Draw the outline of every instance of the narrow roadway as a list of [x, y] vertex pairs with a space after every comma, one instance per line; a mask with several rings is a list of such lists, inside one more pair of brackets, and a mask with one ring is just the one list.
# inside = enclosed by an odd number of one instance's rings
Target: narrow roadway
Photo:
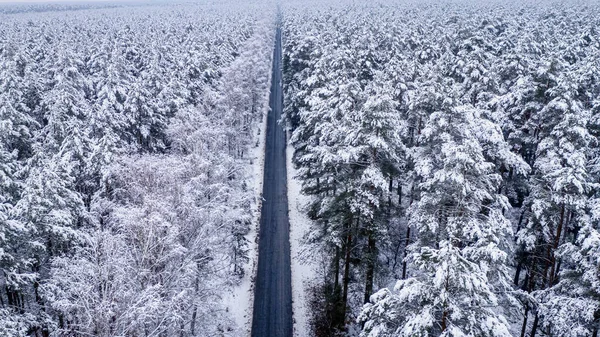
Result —
[[278, 121], [282, 113], [283, 98], [282, 94], [281, 53], [281, 30], [278, 26], [276, 34], [270, 102], [270, 109], [267, 119], [267, 124], [264, 171], [263, 198], [260, 228], [258, 266], [255, 288], [252, 329], [251, 333], [252, 337], [291, 337], [293, 330], [289, 230], [287, 191], [286, 152], [286, 135]]

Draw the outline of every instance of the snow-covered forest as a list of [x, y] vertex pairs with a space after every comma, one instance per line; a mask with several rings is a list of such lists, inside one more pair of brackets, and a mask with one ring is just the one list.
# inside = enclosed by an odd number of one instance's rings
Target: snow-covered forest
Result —
[[215, 336], [240, 335], [220, 302], [223, 295], [243, 277], [249, 252], [247, 238], [256, 197], [250, 187], [248, 148], [255, 147], [255, 134], [267, 108], [276, 7], [271, 5], [225, 4], [140, 6], [134, 7], [80, 6], [3, 7], [0, 16], [0, 336]]
[[304, 194], [312, 196], [305, 210], [314, 222], [305, 240], [306, 256], [327, 256], [327, 261], [310, 290], [311, 332], [318, 336], [344, 335], [370, 337], [399, 336], [514, 336], [597, 337], [600, 323], [600, 150], [600, 6], [592, 2], [479, 4], [475, 2], [343, 4], [322, 5], [288, 4], [283, 7], [285, 113], [295, 151], [293, 159]]
[[[0, 337], [242, 337], [290, 337], [257, 335], [256, 331], [293, 331], [294, 336], [403, 337], [598, 337], [600, 328], [600, 5], [597, 1], [355, 0], [199, 0], [187, 2], [92, 2], [0, 5]], [[258, 271], [259, 246], [265, 227], [280, 244], [267, 246], [264, 275]], [[281, 159], [264, 183], [269, 195], [261, 193], [267, 158]], [[252, 308], [254, 286], [263, 293], [261, 312]], [[273, 304], [290, 303], [290, 312], [273, 312]], [[251, 330], [249, 324], [259, 321], [263, 330]], [[264, 224], [258, 215], [271, 212]], [[286, 152], [294, 165], [286, 167]]]

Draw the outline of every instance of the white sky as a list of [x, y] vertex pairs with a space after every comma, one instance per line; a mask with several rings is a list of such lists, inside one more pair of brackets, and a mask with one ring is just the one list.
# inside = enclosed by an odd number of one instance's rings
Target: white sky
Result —
[[[116, 0], [75, 0], [77, 1], [70, 0], [72, 1], [66, 0], [0, 0], [0, 3], [13, 3], [17, 4], [24, 3], [62, 3], [75, 4], [79, 3], [102, 2], [113, 2], [117, 3], [120, 1]], [[133, 0], [127, 0], [127, 2], [131, 2]], [[139, 1], [143, 1], [141, 0], [136, 0]]]

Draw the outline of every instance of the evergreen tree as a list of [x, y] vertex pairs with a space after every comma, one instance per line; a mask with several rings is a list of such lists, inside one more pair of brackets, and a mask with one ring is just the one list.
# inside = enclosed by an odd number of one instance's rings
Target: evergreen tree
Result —
[[466, 335], [489, 336], [510, 336], [508, 323], [504, 316], [493, 311], [510, 289], [508, 278], [508, 253], [505, 249], [507, 240], [511, 234], [510, 224], [501, 212], [509, 205], [505, 198], [497, 193], [501, 178], [493, 171], [493, 164], [485, 160], [483, 149], [474, 134], [483, 121], [478, 110], [467, 107], [451, 107], [451, 101], [447, 100], [443, 110], [434, 112], [429, 119], [423, 131], [421, 144], [415, 153], [416, 170], [422, 179], [419, 185], [420, 200], [410, 209], [410, 224], [416, 229], [416, 241], [409, 248], [409, 260], [417, 270], [414, 276], [398, 282], [395, 288], [397, 293], [387, 295], [385, 290], [371, 298], [375, 302], [364, 307], [361, 319], [365, 324], [363, 336], [380, 336], [390, 333], [406, 336], [462, 336]]

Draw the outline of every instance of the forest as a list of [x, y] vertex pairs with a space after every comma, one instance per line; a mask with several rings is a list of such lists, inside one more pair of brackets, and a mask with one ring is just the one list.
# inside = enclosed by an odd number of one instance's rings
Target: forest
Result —
[[190, 4], [134, 7], [104, 6], [68, 8], [46, 5], [40, 10], [0, 14], [0, 336], [212, 336], [237, 334], [221, 303], [222, 294], [242, 277], [249, 250], [245, 235], [250, 229], [250, 206], [255, 203], [253, 192], [247, 188], [249, 159], [246, 150], [252, 146], [255, 125], [260, 122], [267, 103], [274, 28], [275, 7]]
[[432, 2], [383, 2], [375, 3], [334, 4], [316, 8], [292, 3], [284, 7], [284, 108], [294, 150], [294, 161], [303, 192], [312, 197], [305, 210], [313, 222], [303, 241], [314, 255], [328, 256], [317, 281], [311, 288], [311, 329], [315, 336], [410, 337], [424, 336], [569, 337], [597, 336], [600, 323], [600, 162], [598, 140], [600, 133], [600, 9], [596, 2], [522, 3]]
[[[292, 292], [307, 295], [293, 298], [293, 337], [598, 337], [600, 320], [600, 4], [593, 0], [549, 1], [404, 0], [200, 0], [192, 1], [86, 2], [0, 5], [0, 337], [292, 337], [252, 333], [252, 294], [257, 276], [258, 247], [266, 200], [260, 190], [272, 182], [263, 180], [268, 127], [284, 128], [292, 167], [270, 168], [287, 176], [277, 191], [287, 190], [287, 219], [273, 224], [291, 238], [275, 256], [290, 254]], [[283, 91], [283, 115], [274, 117], [274, 93]], [[270, 298], [267, 303], [292, 299]]]

